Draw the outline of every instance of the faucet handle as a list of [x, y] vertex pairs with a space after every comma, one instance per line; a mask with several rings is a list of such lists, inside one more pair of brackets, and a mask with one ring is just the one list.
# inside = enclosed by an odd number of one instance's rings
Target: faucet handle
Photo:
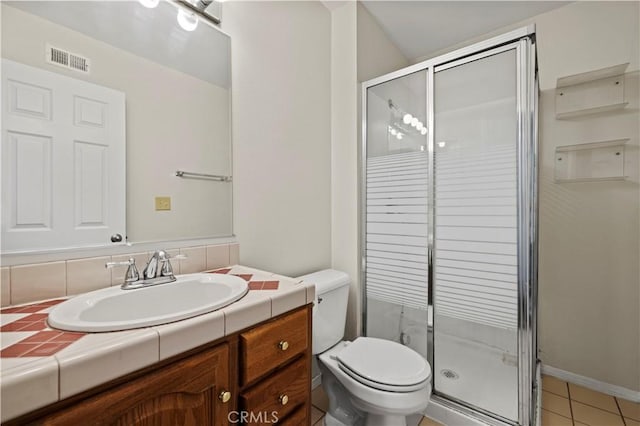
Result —
[[171, 263], [168, 260], [162, 263], [160, 274], [161, 276], [170, 277], [174, 276]]
[[135, 264], [135, 259], [131, 258], [130, 259], [126, 261], [112, 262], [106, 262], [105, 264], [105, 268], [109, 269], [118, 266], [129, 266]]
[[128, 266], [125, 276], [124, 282], [127, 283], [138, 281], [140, 278], [138, 270], [136, 266], [134, 258], [129, 258], [129, 260], [120, 262], [109, 262], [105, 263], [105, 268], [112, 268], [116, 266]]
[[170, 260], [183, 260], [187, 258], [187, 256], [182, 254], [180, 254], [172, 256], [166, 253], [166, 257], [162, 263], [160, 274], [162, 276], [173, 276], [173, 269]]

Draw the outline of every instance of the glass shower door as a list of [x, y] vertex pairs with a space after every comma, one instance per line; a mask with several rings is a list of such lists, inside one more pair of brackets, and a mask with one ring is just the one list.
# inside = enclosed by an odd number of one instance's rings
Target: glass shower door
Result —
[[513, 421], [519, 419], [518, 358], [518, 135], [517, 49], [513, 46], [437, 67], [434, 74], [434, 238], [433, 265], [434, 307], [434, 391], [446, 397]]
[[366, 335], [399, 342], [408, 346], [427, 358], [428, 338], [428, 262], [427, 251], [428, 225], [427, 221], [428, 171], [427, 88], [427, 72], [423, 70], [367, 88], [366, 127], [366, 151], [363, 156], [366, 188], [364, 204], [366, 213], [364, 235], [365, 275], [365, 316]]

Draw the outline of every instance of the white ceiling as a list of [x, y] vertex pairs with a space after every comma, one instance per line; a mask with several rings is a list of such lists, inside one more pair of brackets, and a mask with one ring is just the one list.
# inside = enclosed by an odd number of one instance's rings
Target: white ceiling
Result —
[[539, 14], [565, 5], [570, 2], [554, 1], [363, 1], [363, 4], [380, 24], [390, 38], [409, 60], [426, 57], [445, 48]]

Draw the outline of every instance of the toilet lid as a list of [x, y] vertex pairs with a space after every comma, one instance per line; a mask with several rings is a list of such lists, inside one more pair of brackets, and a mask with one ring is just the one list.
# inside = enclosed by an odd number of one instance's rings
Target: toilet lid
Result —
[[363, 382], [368, 384], [375, 383], [397, 387], [413, 387], [426, 381], [431, 376], [431, 367], [423, 357], [413, 350], [396, 342], [376, 338], [362, 337], [356, 339], [345, 348], [337, 355], [337, 359], [340, 364], [351, 372], [364, 379]]

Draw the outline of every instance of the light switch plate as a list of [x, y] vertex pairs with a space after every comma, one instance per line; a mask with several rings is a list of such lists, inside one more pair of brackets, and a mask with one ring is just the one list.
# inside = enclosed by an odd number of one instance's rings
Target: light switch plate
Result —
[[155, 210], [158, 211], [166, 211], [171, 210], [171, 197], [165, 196], [159, 196], [155, 197]]

